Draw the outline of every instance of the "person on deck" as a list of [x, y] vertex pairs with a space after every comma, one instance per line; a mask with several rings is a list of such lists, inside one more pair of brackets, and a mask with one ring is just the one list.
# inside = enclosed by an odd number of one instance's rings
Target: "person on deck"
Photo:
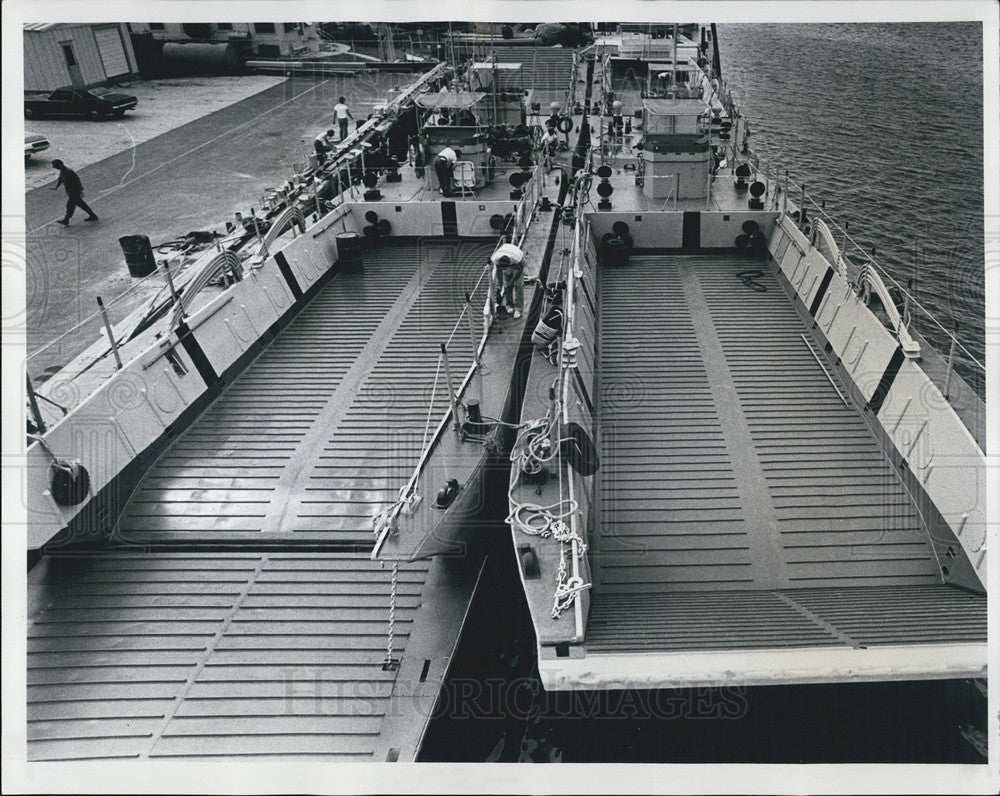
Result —
[[541, 138], [540, 143], [543, 155], [543, 161], [547, 170], [552, 168], [552, 160], [556, 155], [558, 147], [558, 137], [554, 129], [547, 127]]
[[434, 168], [441, 191], [444, 196], [450, 196], [453, 189], [453, 173], [455, 165], [461, 156], [461, 152], [450, 147], [446, 147], [438, 152], [434, 160]]
[[490, 259], [493, 269], [492, 287], [494, 296], [498, 297], [497, 306], [502, 306], [508, 312], [512, 312], [515, 319], [521, 317], [523, 312], [523, 288], [524, 252], [518, 247], [511, 243], [505, 243], [498, 247]]
[[77, 173], [65, 166], [61, 159], [53, 159], [51, 166], [59, 171], [60, 175], [56, 184], [49, 190], [57, 190], [60, 186], [64, 186], [67, 196], [66, 215], [57, 222], [67, 227], [76, 207], [78, 207], [89, 214], [85, 221], [97, 221], [98, 217], [82, 198], [83, 194], [82, 183]]
[[319, 165], [323, 165], [326, 161], [327, 155], [331, 150], [330, 140], [333, 138], [334, 131], [331, 129], [317, 136], [314, 141], [314, 147], [317, 157]]
[[334, 114], [339, 126], [340, 141], [345, 140], [348, 134], [348, 119], [354, 119], [346, 103], [346, 98], [341, 96], [334, 108]]

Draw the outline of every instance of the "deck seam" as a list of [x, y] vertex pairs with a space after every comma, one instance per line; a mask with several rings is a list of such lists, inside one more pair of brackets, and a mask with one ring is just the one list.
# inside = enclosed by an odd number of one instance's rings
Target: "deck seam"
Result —
[[864, 647], [830, 622], [817, 615], [804, 606], [800, 604], [782, 590], [775, 590], [774, 595], [784, 602], [790, 607], [848, 645], [856, 649], [862, 649]]
[[276, 485], [284, 488], [283, 499], [277, 507], [273, 501], [263, 525], [273, 521], [275, 530], [280, 532], [286, 519], [297, 503], [297, 493], [293, 488], [312, 467], [316, 452], [326, 444], [332, 434], [341, 423], [345, 410], [351, 406], [366, 383], [365, 375], [370, 373], [392, 339], [392, 331], [397, 328], [419, 298], [423, 284], [439, 262], [428, 262], [426, 273], [423, 260], [418, 260], [415, 272], [347, 371], [342, 376], [337, 386], [324, 407], [301, 439], [291, 458], [298, 460], [298, 467], [285, 467]]
[[[721, 437], [727, 442], [727, 453], [737, 477], [738, 492], [745, 507], [747, 534], [750, 544], [754, 584], [764, 589], [774, 589], [787, 582], [788, 576], [778, 533], [778, 516], [771, 499], [758, 449], [750, 431], [750, 424], [740, 399], [740, 392], [717, 330], [699, 276], [700, 258], [680, 261], [678, 269], [693, 321], [696, 337], [710, 383], [710, 388], [720, 422]], [[764, 550], [759, 544], [764, 541]]]
[[176, 693], [173, 699], [174, 703], [171, 709], [166, 712], [158, 730], [154, 731], [148, 749], [139, 756], [146, 759], [151, 756], [153, 751], [181, 707], [210, 658], [225, 635], [234, 618], [241, 608], [244, 601], [263, 571], [265, 565], [269, 559], [269, 554], [264, 554], [259, 557], [253, 570], [246, 578], [242, 589], [233, 599], [230, 609], [222, 619], [220, 627], [211, 641], [207, 643], [205, 648], [183, 688]]

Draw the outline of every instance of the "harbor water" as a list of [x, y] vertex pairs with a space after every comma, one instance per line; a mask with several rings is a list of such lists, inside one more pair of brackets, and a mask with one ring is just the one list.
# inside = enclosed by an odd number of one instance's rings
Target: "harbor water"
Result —
[[[949, 328], [958, 321], [960, 340], [980, 362], [984, 353], [982, 37], [979, 25], [955, 23], [876, 25], [722, 25], [719, 30], [724, 76], [752, 126], [751, 147], [787, 170], [838, 220], [849, 222], [852, 235], [900, 282], [912, 277], [917, 298]], [[518, 579], [508, 527], [499, 522], [485, 530], [492, 543], [487, 568], [423, 747], [421, 760], [473, 762], [982, 762], [960, 729], [982, 725], [986, 701], [968, 681], [946, 681], [647, 691], [545, 693], [538, 679], [532, 626]], [[937, 346], [947, 351], [946, 337], [925, 323], [918, 328]], [[967, 362], [959, 370], [982, 392], [982, 383]], [[504, 515], [507, 504], [499, 500], [493, 516]]]

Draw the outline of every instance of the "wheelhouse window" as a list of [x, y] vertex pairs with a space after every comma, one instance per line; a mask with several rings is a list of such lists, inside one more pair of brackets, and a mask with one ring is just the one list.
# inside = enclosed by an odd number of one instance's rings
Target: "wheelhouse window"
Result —
[[275, 27], [274, 23], [253, 23], [254, 33], [275, 33]]

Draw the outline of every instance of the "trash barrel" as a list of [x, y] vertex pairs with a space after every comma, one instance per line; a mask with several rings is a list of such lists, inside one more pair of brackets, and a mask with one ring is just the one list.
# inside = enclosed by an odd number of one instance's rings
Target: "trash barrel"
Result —
[[129, 272], [132, 277], [145, 277], [156, 271], [157, 266], [149, 239], [146, 235], [131, 235], [118, 238], [125, 257]]
[[363, 272], [362, 239], [357, 232], [344, 232], [337, 234], [336, 240], [337, 244], [339, 269], [343, 273], [359, 273]]

